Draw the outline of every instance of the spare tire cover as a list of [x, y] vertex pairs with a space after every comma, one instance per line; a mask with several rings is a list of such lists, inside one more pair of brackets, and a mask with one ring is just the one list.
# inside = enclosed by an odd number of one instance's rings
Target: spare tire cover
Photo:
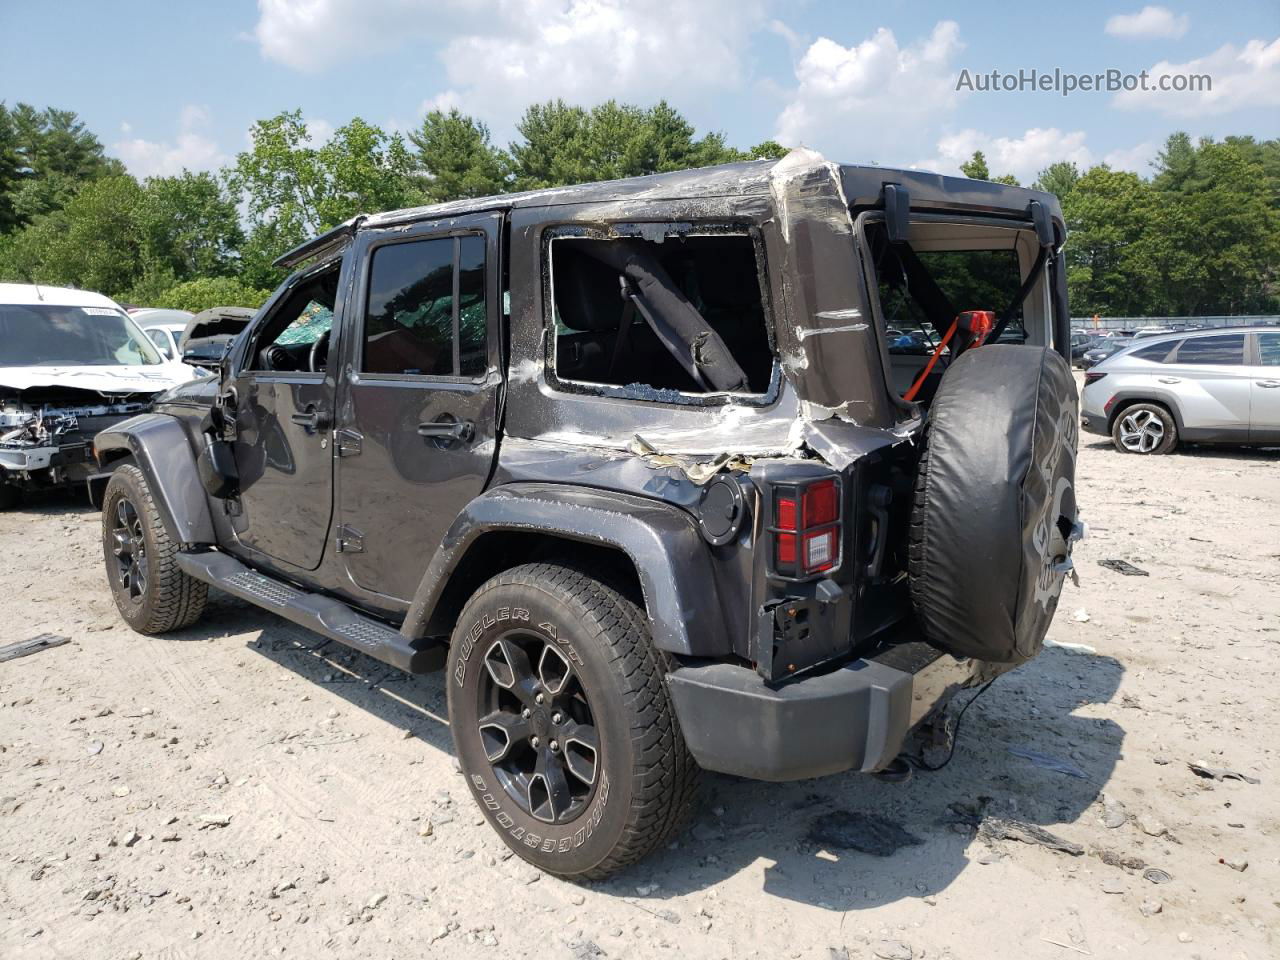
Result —
[[1078, 432], [1078, 396], [1072, 372], [1059, 354], [1045, 347], [989, 345], [963, 353], [943, 376], [929, 413], [909, 534], [909, 573], [913, 607], [927, 640], [956, 655], [1001, 663], [1021, 663], [1037, 654], [1058, 603], [1076, 520], [1074, 482]]

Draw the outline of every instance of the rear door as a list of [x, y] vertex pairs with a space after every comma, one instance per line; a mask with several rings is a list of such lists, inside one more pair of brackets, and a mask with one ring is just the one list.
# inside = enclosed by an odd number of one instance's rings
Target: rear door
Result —
[[1260, 332], [1256, 334], [1258, 364], [1252, 368], [1250, 440], [1254, 442], [1280, 442], [1280, 332]]
[[481, 214], [438, 223], [362, 233], [358, 241], [352, 336], [347, 340], [335, 435], [338, 482], [337, 545], [352, 581], [363, 590], [399, 600], [410, 600], [431, 557], [460, 510], [485, 488], [496, 454], [496, 421], [501, 386], [499, 340], [502, 301], [499, 250], [501, 214]]
[[1183, 432], [1187, 439], [1228, 439], [1235, 436], [1244, 441], [1248, 435], [1250, 412], [1250, 368], [1246, 366], [1246, 336], [1240, 333], [1189, 338], [1180, 343], [1167, 368], [1155, 374], [1159, 382], [1175, 386], [1183, 420]]

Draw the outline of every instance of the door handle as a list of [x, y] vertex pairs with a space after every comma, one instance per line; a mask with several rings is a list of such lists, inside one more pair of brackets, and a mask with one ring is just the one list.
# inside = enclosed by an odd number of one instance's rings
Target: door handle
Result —
[[293, 423], [304, 427], [309, 431], [318, 431], [326, 429], [330, 422], [329, 414], [309, 405], [304, 412], [291, 414], [290, 419]]
[[1264, 388], [1280, 388], [1280, 380], [1261, 380], [1257, 381], [1257, 385]]
[[469, 442], [474, 435], [474, 424], [469, 421], [436, 421], [420, 423], [417, 428], [417, 434], [423, 437]]
[[1176, 377], [1158, 377], [1159, 382], [1167, 384], [1175, 384], [1181, 382], [1181, 379]]

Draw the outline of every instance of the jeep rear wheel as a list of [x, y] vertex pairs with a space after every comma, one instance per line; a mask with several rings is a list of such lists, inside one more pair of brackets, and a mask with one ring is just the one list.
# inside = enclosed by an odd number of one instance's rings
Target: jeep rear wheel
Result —
[[614, 589], [573, 568], [551, 564], [527, 564], [492, 578], [475, 593], [461, 614], [451, 642], [448, 671], [449, 716], [460, 766], [485, 816], [515, 852], [539, 868], [570, 879], [599, 879], [639, 859], [670, 840], [694, 811], [699, 772], [685, 746], [667, 690], [665, 657], [653, 648], [644, 612]]
[[207, 585], [183, 572], [177, 565], [178, 546], [169, 536], [161, 519], [145, 476], [135, 464], [125, 462], [114, 471], [104, 493], [102, 520], [103, 549], [108, 582], [119, 612], [132, 629], [145, 634], [158, 634], [188, 626], [201, 617], [207, 598]]

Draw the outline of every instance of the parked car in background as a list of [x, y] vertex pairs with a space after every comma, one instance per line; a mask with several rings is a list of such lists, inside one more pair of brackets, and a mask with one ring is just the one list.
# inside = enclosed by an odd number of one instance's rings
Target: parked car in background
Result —
[[1071, 337], [1071, 361], [1074, 366], [1082, 366], [1084, 354], [1089, 350], [1097, 346], [1101, 342], [1097, 336], [1083, 333], [1073, 333]]
[[1086, 371], [1098, 363], [1131, 345], [1131, 341], [1126, 338], [1114, 337], [1110, 337], [1103, 339], [1099, 339], [1094, 344], [1082, 353], [1079, 365]]
[[164, 357], [169, 360], [181, 360], [180, 339], [184, 329], [193, 316], [190, 312], [182, 310], [155, 308], [137, 308], [129, 312], [131, 319], [144, 331]]
[[82, 482], [97, 471], [92, 454], [92, 440], [99, 431], [148, 408], [156, 394], [194, 377], [190, 367], [165, 357], [120, 306], [101, 294], [45, 286], [0, 283], [0, 510], [16, 505], [25, 489], [64, 486]]
[[1110, 436], [1118, 451], [1143, 454], [1164, 454], [1173, 451], [1180, 441], [1203, 443], [1280, 444], [1280, 328], [1239, 327], [1201, 330], [1146, 339], [1102, 362], [1087, 373], [1082, 399], [1082, 426], [1093, 433]]

